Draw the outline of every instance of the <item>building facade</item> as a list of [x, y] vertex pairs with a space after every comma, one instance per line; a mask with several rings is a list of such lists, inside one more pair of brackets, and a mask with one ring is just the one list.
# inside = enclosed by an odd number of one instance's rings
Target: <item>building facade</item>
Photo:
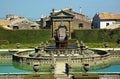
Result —
[[115, 14], [108, 12], [103, 12], [101, 13], [96, 13], [94, 17], [93, 18], [93, 23], [92, 21], [93, 28], [100, 28], [100, 29], [109, 27], [110, 25], [120, 23], [120, 14]]
[[37, 23], [30, 20], [24, 17], [13, 15], [15, 14], [10, 14], [6, 15], [5, 23], [6, 21], [7, 23], [2, 27], [4, 27], [8, 29], [39, 29], [39, 24], [37, 24]]
[[54, 33], [54, 30], [58, 28], [58, 27], [61, 23], [62, 21], [64, 25], [67, 26], [67, 27], [69, 30], [71, 32], [76, 29], [91, 29], [91, 19], [90, 19], [86, 16], [80, 13], [75, 12], [71, 9], [73, 8], [67, 8], [60, 10], [52, 9], [52, 11], [48, 16], [42, 17], [41, 18], [39, 22], [40, 23], [40, 27], [43, 28], [51, 28]]
[[7, 26], [8, 27], [12, 29], [39, 29], [39, 24], [38, 24], [35, 22], [33, 22], [24, 17], [17, 17], [17, 18], [10, 20]]

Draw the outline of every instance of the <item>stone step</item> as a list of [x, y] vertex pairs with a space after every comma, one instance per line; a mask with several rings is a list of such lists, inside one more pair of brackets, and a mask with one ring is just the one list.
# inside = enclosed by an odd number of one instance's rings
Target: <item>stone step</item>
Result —
[[56, 79], [69, 79], [71, 78], [65, 77], [56, 77]]
[[65, 74], [65, 63], [61, 62], [63, 63], [59, 62], [57, 62], [55, 68], [55, 74]]
[[65, 74], [58, 74], [54, 76], [57, 78], [55, 79], [71, 79]]

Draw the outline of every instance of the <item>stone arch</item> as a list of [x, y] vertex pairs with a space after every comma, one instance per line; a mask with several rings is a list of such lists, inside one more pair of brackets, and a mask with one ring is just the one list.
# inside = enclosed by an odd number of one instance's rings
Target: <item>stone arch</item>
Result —
[[19, 26], [13, 26], [13, 29], [19, 29]]

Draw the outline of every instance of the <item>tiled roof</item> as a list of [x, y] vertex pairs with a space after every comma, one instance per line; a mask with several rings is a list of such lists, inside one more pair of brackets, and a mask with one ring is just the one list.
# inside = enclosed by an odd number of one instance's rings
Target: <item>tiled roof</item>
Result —
[[0, 20], [0, 25], [5, 25], [10, 21], [5, 20]]
[[98, 13], [99, 18], [102, 19], [120, 19], [120, 14], [115, 14], [108, 12], [101, 12], [103, 13]]

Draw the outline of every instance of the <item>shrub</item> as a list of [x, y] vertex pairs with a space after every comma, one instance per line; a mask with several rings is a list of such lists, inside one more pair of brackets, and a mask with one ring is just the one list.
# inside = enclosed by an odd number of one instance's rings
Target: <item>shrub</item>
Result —
[[11, 43], [15, 43], [14, 44], [19, 42], [20, 43], [38, 43], [42, 41], [45, 42], [45, 41], [50, 39], [51, 37], [51, 31], [49, 30], [6, 30], [0, 29], [0, 40], [8, 40], [10, 44]]
[[119, 39], [120, 35], [120, 28], [118, 29], [111, 30], [107, 29], [101, 29], [87, 30], [75, 30], [72, 34], [72, 38], [78, 39], [80, 42], [82, 39], [83, 42], [90, 43], [97, 43], [108, 42], [112, 42], [117, 43], [115, 42]]
[[9, 41], [5, 40], [0, 40], [0, 45], [5, 45], [9, 44]]

